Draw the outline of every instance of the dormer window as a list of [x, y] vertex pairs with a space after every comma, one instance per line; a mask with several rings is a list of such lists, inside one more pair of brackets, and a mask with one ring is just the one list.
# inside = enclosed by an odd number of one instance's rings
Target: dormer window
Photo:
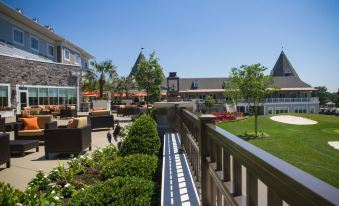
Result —
[[199, 87], [199, 83], [196, 81], [194, 81], [193, 84], [193, 88], [198, 88]]
[[284, 76], [291, 76], [292, 74], [291, 70], [287, 69], [286, 71], [285, 69]]

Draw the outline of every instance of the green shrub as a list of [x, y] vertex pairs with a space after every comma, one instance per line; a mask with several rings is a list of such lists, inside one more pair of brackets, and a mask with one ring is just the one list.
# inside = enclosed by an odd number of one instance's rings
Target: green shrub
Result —
[[69, 205], [73, 206], [94, 205], [98, 206], [111, 205], [129, 205], [127, 206], [136, 205], [142, 206], [145, 205], [151, 205], [151, 201], [154, 187], [154, 182], [140, 178], [134, 177], [115, 177], [117, 178], [107, 180], [106, 182], [102, 183], [89, 187], [84, 190], [80, 192], [70, 199]]
[[96, 149], [92, 154], [92, 160], [96, 163], [100, 165], [103, 165], [107, 162], [114, 160], [117, 155], [117, 150], [115, 146], [110, 144], [110, 145], [107, 146], [103, 148]]
[[131, 155], [123, 157], [118, 157], [114, 160], [105, 165], [101, 170], [99, 174], [101, 179], [104, 180], [113, 178], [119, 176], [125, 177], [126, 176], [135, 176], [146, 179], [150, 179], [151, 180], [154, 174], [157, 167], [157, 164], [158, 160], [156, 156], [145, 155], [141, 154], [133, 154], [135, 155]]
[[23, 198], [23, 193], [16, 189], [15, 189], [10, 185], [6, 183], [2, 182], [0, 182], [0, 205], [3, 206], [14, 206], [21, 201], [22, 196]]
[[94, 165], [94, 161], [88, 157], [87, 153], [86, 155], [81, 155], [77, 157], [73, 158], [67, 162], [69, 166], [69, 167], [73, 173], [74, 174], [81, 174], [86, 171], [85, 170], [86, 168]]
[[119, 151], [119, 155], [126, 156], [132, 154], [139, 154], [158, 155], [160, 147], [160, 139], [158, 135], [156, 122], [150, 117], [146, 115], [143, 115], [137, 119], [132, 125], [129, 132], [122, 145]]
[[48, 194], [47, 193], [43, 193], [38, 191], [37, 188], [28, 188], [25, 192], [24, 197], [22, 203], [22, 205], [27, 206], [62, 206], [63, 204], [62, 198], [60, 194], [54, 191], [54, 190]]

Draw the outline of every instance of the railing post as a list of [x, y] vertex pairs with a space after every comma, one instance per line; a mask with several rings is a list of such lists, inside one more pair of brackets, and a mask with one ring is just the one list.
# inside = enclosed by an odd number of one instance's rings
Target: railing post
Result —
[[207, 144], [209, 143], [206, 128], [206, 124], [209, 123], [215, 123], [215, 116], [213, 115], [204, 115], [200, 116], [200, 129], [198, 139], [199, 137], [199, 149], [200, 155], [199, 153], [200, 158], [201, 172], [201, 204], [204, 205], [209, 205], [208, 194], [211, 194], [211, 191], [207, 191], [211, 188], [206, 185], [210, 182], [208, 180], [209, 176], [208, 172], [209, 166], [209, 162], [207, 162], [206, 157], [211, 155], [210, 154], [209, 147], [211, 147]]

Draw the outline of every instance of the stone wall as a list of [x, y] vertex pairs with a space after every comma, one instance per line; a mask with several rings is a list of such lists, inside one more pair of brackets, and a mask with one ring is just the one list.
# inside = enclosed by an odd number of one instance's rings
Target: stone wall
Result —
[[[25, 85], [32, 85], [55, 86], [68, 86], [77, 87], [77, 78], [69, 74], [73, 71], [80, 71], [80, 66], [67, 65], [56, 63], [49, 63], [17, 58], [4, 56], [0, 55], [0, 83], [11, 83], [11, 91], [15, 90], [17, 84], [20, 85], [25, 81]], [[12, 101], [14, 97], [12, 94]]]

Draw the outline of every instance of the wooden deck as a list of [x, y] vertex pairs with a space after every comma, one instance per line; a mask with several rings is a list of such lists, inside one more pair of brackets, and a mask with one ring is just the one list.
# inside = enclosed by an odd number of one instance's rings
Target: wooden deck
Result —
[[164, 136], [163, 163], [162, 184], [161, 205], [183, 205], [188, 206], [190, 205], [195, 206], [200, 204], [199, 197], [195, 186], [193, 180], [185, 154], [180, 152], [181, 145], [178, 133], [166, 133]]

